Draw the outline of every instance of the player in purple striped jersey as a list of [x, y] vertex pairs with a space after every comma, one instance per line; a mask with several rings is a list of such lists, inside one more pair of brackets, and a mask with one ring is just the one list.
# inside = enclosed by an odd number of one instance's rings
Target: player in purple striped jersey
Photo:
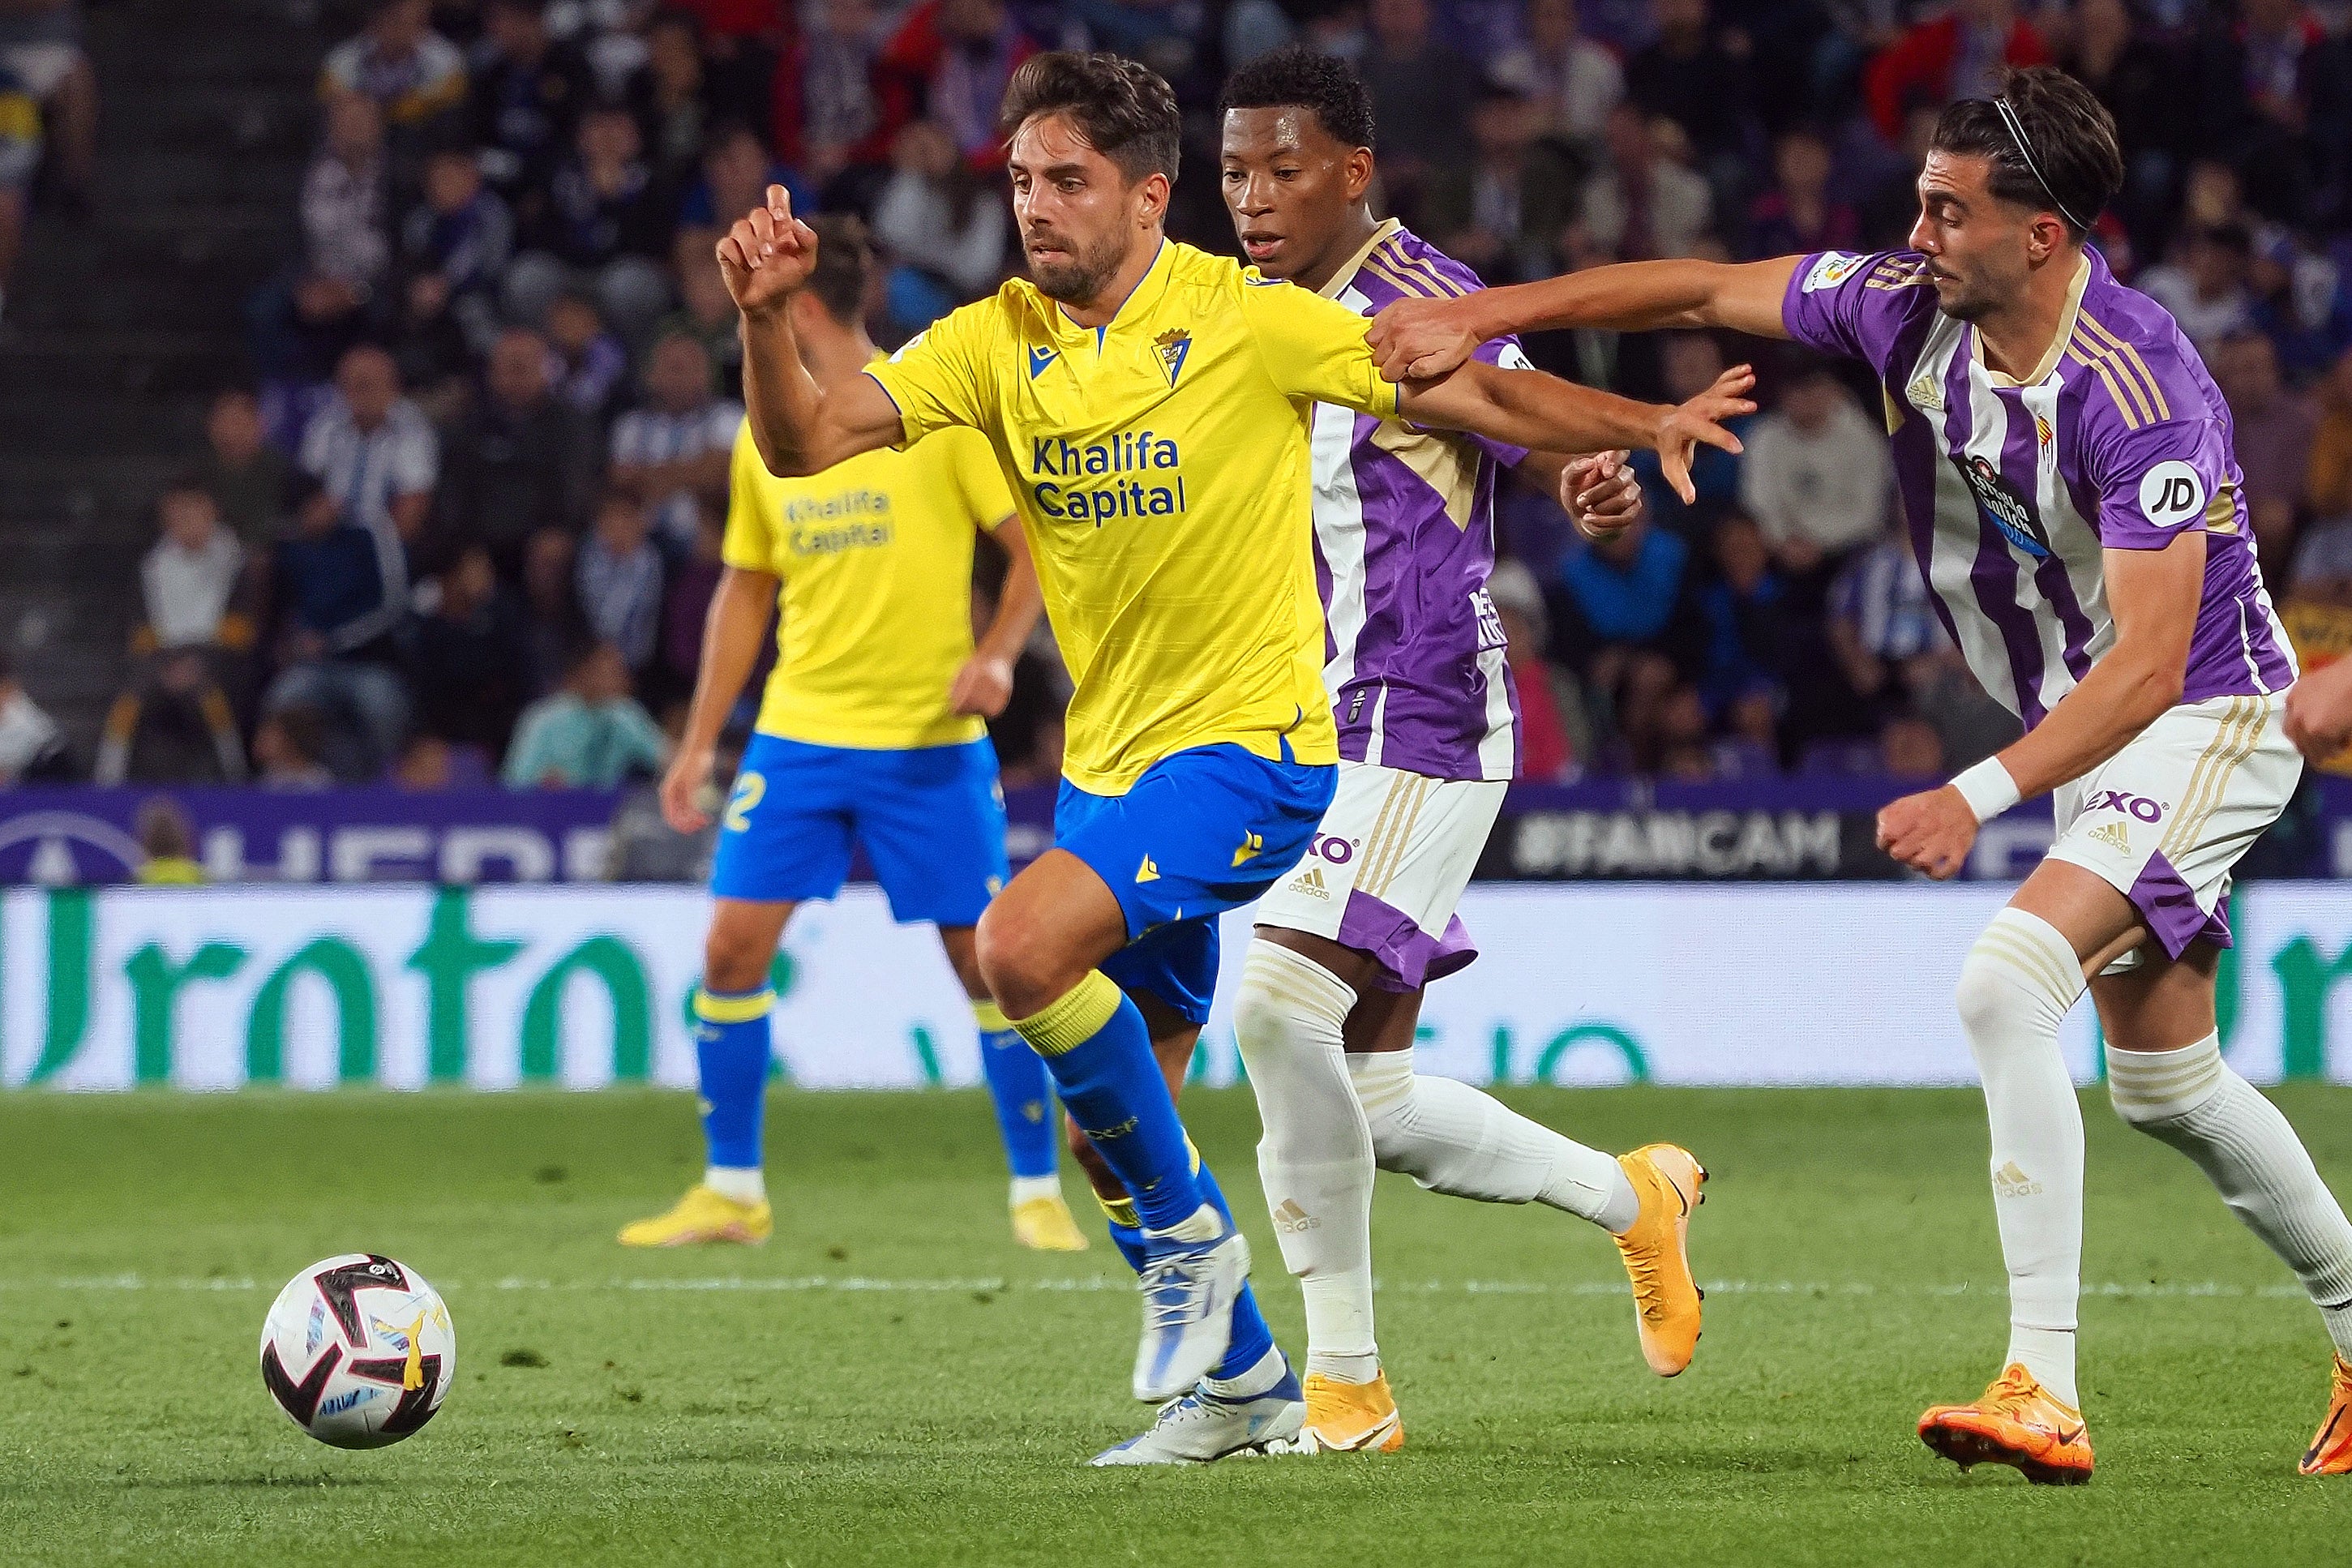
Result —
[[[1697, 1335], [1699, 1307], [1681, 1239], [1703, 1173], [1685, 1152], [1659, 1144], [1617, 1160], [1517, 1115], [1470, 1085], [1414, 1073], [1412, 1051], [1423, 984], [1468, 965], [1476, 954], [1454, 910], [1517, 766], [1518, 720], [1499, 620], [1486, 586], [1495, 561], [1494, 493], [1507, 468], [1589, 511], [1597, 472], [1561, 457], [1318, 405], [1311, 427], [1318, 576], [1327, 619], [1325, 680], [1340, 737], [1339, 784], [1307, 860], [1261, 900], [1236, 1006], [1236, 1032], [1265, 1125], [1259, 1166], [1286, 1265], [1302, 1281], [1309, 1338], [1303, 1451], [1394, 1449], [1403, 1434], [1373, 1336], [1369, 1218], [1375, 1163], [1442, 1192], [1489, 1202], [1541, 1202], [1591, 1220], [1617, 1237], [1635, 1287], [1644, 1350], [1663, 1374], [1682, 1371]], [[1293, 47], [1262, 58], [1239, 70], [1225, 89], [1221, 184], [1244, 253], [1259, 268], [1370, 315], [1398, 299], [1454, 299], [1481, 287], [1477, 275], [1367, 205], [1375, 170], [1370, 92], [1341, 60]], [[1478, 358], [1507, 367], [1528, 363], [1515, 339], [1481, 344]], [[1748, 382], [1744, 366], [1714, 390], [1735, 399]]]
[[1922, 209], [1906, 252], [1799, 256], [1740, 267], [1672, 261], [1605, 268], [1509, 290], [1396, 306], [1372, 333], [1389, 374], [1435, 374], [1496, 333], [1561, 326], [1732, 328], [1862, 359], [1877, 373], [1915, 551], [1940, 615], [1979, 680], [2026, 724], [2025, 738], [1939, 789], [1905, 797], [1881, 814], [1880, 840], [1902, 862], [1940, 879], [1958, 872], [1982, 821], [2029, 795], [2054, 792], [2058, 837], [2048, 857], [1971, 948], [1957, 997], [1989, 1102], [1996, 1214], [2011, 1279], [2011, 1337], [2005, 1372], [1979, 1401], [1929, 1409], [1920, 1436], [1955, 1461], [2011, 1463], [2037, 1481], [2086, 1480], [2093, 1461], [2074, 1389], [2083, 1129], [2056, 1031], [2087, 984], [2105, 1032], [2110, 1095], [2126, 1121], [2189, 1154], [2245, 1222], [2293, 1268], [2320, 1310], [2337, 1353], [2329, 1417], [2301, 1467], [2308, 1473], [2352, 1469], [2352, 1227], [2284, 1118], [2221, 1060], [2212, 994], [2231, 866], [2282, 810], [2301, 772], [2282, 721], [2295, 668], [2255, 563], [2228, 410], [2195, 351], [2157, 302], [2118, 282], [2084, 238], [2123, 174], [2112, 121], [2088, 90], [2053, 69], [2014, 73], [1995, 100], [1958, 102], [1944, 111], [1917, 184]]

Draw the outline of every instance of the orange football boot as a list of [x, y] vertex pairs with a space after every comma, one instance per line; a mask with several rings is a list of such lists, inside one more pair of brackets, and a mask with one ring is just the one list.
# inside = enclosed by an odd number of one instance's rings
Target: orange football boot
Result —
[[1917, 1428], [1922, 1440], [1937, 1453], [1967, 1469], [1979, 1462], [2012, 1466], [2032, 1483], [2066, 1485], [2085, 1483], [2093, 1474], [2093, 1454], [2081, 1413], [2056, 1400], [2022, 1364], [2011, 1363], [1975, 1403], [1933, 1406], [1923, 1414]]
[[2334, 1364], [2332, 1394], [2326, 1417], [2297, 1468], [2305, 1476], [2352, 1474], [2352, 1364], [2338, 1354]]
[[1661, 1376], [1674, 1377], [1688, 1366], [1699, 1338], [1702, 1296], [1687, 1260], [1686, 1243], [1691, 1211], [1704, 1200], [1703, 1185], [1708, 1174], [1688, 1152], [1672, 1144], [1654, 1142], [1618, 1158], [1641, 1203], [1636, 1222], [1616, 1240], [1632, 1283], [1641, 1349], [1651, 1369]]
[[1368, 1384], [1353, 1384], [1310, 1373], [1304, 1381], [1307, 1407], [1306, 1422], [1289, 1451], [1299, 1454], [1347, 1452], [1395, 1452], [1402, 1447], [1404, 1439], [1400, 1415], [1384, 1373]]

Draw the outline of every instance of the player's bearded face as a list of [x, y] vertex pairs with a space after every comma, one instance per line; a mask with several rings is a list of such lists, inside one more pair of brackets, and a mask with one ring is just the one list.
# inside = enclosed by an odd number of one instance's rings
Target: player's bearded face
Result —
[[1032, 280], [1048, 298], [1080, 306], [1092, 302], [1118, 273], [1131, 248], [1148, 232], [1138, 221], [1142, 183], [1129, 181], [1114, 161], [1095, 150], [1061, 116], [1049, 114], [1032, 119], [1013, 137], [1008, 165], [1013, 189], [1013, 204]]
[[1974, 322], [2015, 300], [2025, 286], [2031, 272], [2025, 247], [2028, 226], [1990, 193], [1984, 160], [1931, 152], [1919, 180], [1921, 212], [1910, 237], [1913, 248], [1925, 255], [1941, 310], [1956, 319]]
[[1081, 305], [1094, 300], [1116, 275], [1126, 254], [1126, 237], [1120, 228], [1086, 237], [1075, 235], [1057, 223], [1033, 221], [1024, 226], [1024, 240], [1031, 278], [1042, 293], [1057, 300]]

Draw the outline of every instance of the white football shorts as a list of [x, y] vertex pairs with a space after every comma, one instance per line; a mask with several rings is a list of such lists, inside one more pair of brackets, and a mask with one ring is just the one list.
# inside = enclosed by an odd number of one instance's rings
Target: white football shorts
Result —
[[1508, 786], [1505, 781], [1441, 779], [1365, 763], [1340, 761], [1334, 798], [1307, 853], [1296, 870], [1265, 895], [1255, 910], [1256, 922], [1318, 935], [1374, 955], [1383, 966], [1380, 983], [1390, 990], [1411, 991], [1468, 965], [1477, 954], [1455, 909], [1495, 823]]
[[2284, 811], [2301, 777], [2303, 760], [2284, 732], [2284, 697], [2225, 696], [2172, 708], [2098, 769], [2053, 792], [2056, 836], [2049, 856], [2084, 868], [2116, 887], [2140, 911], [2154, 939], [2173, 958], [2200, 937], [2229, 945], [2226, 902], [2235, 862]]

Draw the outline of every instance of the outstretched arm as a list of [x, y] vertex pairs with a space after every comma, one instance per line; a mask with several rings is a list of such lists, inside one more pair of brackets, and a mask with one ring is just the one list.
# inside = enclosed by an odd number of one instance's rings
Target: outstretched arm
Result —
[[1368, 336], [1381, 374], [1392, 381], [1438, 376], [1465, 362], [1479, 343], [1507, 333], [1574, 327], [1637, 331], [1673, 328], [1722, 328], [1769, 338], [1790, 337], [1782, 319], [1782, 300], [1801, 257], [1787, 257], [1748, 265], [1669, 259], [1606, 266], [1520, 285], [1474, 291], [1454, 299], [1401, 299], [1380, 312]]
[[1009, 517], [997, 525], [991, 535], [1007, 552], [1009, 563], [992, 621], [950, 684], [950, 705], [956, 712], [994, 718], [1003, 711], [1012, 692], [1013, 667], [1043, 612], [1043, 596], [1034, 564], [1018, 518]]
[[1566, 452], [1597, 452], [1631, 447], [1658, 451], [1664, 474], [1686, 502], [1695, 497], [1688, 472], [1696, 445], [1702, 442], [1735, 453], [1741, 449], [1738, 439], [1720, 422], [1755, 410], [1744, 395], [1753, 384], [1753, 373], [1745, 365], [1725, 373], [1708, 391], [1679, 406], [1645, 404], [1579, 385], [1535, 370], [1505, 370], [1471, 358], [1443, 377], [1406, 382], [1399, 390], [1399, 414], [1413, 424], [1466, 430], [1515, 446]]
[[789, 196], [782, 185], [769, 185], [766, 204], [736, 223], [717, 247], [722, 274], [741, 317], [746, 406], [754, 440], [769, 472], [782, 478], [816, 474], [849, 458], [903, 440], [904, 431], [898, 409], [879, 385], [866, 377], [856, 377], [830, 391], [819, 386], [802, 362], [787, 310], [791, 298], [805, 286], [815, 267], [819, 241], [814, 231], [791, 215]]

